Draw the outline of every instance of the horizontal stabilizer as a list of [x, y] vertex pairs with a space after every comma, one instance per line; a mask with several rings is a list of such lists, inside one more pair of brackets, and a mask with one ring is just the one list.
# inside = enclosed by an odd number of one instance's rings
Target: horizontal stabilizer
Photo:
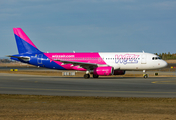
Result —
[[17, 58], [25, 61], [29, 61], [30, 59], [30, 57], [17, 56], [9, 55], [5, 57], [8, 57]]

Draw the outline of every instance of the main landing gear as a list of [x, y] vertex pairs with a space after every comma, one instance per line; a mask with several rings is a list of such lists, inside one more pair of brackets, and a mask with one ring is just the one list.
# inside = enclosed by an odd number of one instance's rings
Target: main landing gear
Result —
[[90, 78], [90, 75], [88, 74], [84, 74], [84, 78], [86, 79]]
[[[90, 78], [90, 74], [84, 74], [84, 78], [86, 79]], [[100, 76], [98, 75], [94, 75], [93, 73], [93, 78], [98, 78]]]
[[98, 75], [94, 75], [93, 73], [93, 78], [98, 78], [100, 76]]
[[148, 73], [147, 75], [145, 70], [143, 70], [143, 76], [145, 79], [148, 78]]
[[84, 78], [86, 79], [90, 78], [90, 71], [88, 70], [87, 70], [85, 75], [84, 73]]
[[[86, 74], [84, 74], [84, 78], [86, 79], [90, 78], [90, 73], [91, 73], [89, 69], [88, 71], [87, 69]], [[100, 76], [98, 75], [94, 75], [93, 73], [93, 78], [98, 78]]]

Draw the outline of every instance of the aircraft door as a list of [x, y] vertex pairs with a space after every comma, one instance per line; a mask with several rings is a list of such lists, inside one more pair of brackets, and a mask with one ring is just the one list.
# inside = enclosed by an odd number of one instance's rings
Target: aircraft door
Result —
[[147, 62], [147, 56], [144, 52], [141, 57], [141, 64], [146, 64]]
[[39, 54], [38, 57], [37, 62], [39, 63], [37, 64], [42, 64], [42, 60], [43, 54]]

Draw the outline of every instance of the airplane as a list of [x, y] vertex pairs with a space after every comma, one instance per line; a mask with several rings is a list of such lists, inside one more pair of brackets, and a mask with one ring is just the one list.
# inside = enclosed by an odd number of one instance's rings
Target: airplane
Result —
[[14, 33], [19, 54], [11, 55], [6, 56], [9, 57], [13, 60], [19, 61], [25, 63], [31, 64], [39, 67], [43, 67], [51, 69], [64, 70], [68, 70], [85, 71], [84, 78], [90, 78], [90, 74], [93, 74], [93, 78], [97, 78], [100, 76], [120, 75], [124, 75], [126, 71], [137, 70], [143, 70], [143, 76], [144, 78], [148, 78], [148, 74], [146, 74], [146, 70], [157, 69], [159, 69], [167, 66], [167, 63], [158, 56], [154, 54], [142, 52], [97, 52], [77, 53], [73, 52], [67, 53], [45, 53], [39, 50], [29, 38], [21, 28], [13, 28]]

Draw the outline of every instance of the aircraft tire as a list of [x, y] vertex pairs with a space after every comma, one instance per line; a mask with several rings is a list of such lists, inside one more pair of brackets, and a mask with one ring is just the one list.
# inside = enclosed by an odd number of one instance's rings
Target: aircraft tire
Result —
[[90, 75], [89, 74], [85, 74], [84, 77], [86, 79], [90, 78]]
[[93, 78], [98, 78], [100, 76], [98, 75], [94, 75], [93, 73]]
[[145, 74], [144, 77], [145, 79], [148, 78], [148, 74]]

